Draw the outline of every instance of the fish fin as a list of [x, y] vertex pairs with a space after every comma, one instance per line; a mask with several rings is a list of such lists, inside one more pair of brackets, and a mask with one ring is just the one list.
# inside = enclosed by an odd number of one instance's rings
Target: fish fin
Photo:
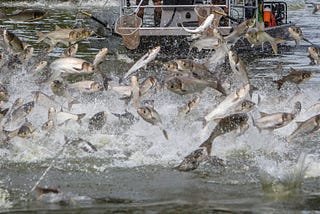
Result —
[[262, 129], [256, 125], [254, 118], [251, 116], [253, 126], [255, 126], [258, 130], [260, 134], [262, 131]]
[[259, 112], [261, 117], [264, 117], [270, 115], [267, 113], [263, 112]]
[[293, 68], [291, 66], [290, 69], [290, 73], [298, 73], [299, 75], [299, 72]]
[[275, 43], [278, 44], [286, 42], [286, 40], [281, 38], [275, 38]]
[[55, 30], [61, 30], [62, 28], [57, 25], [55, 25]]
[[68, 110], [70, 111], [73, 105], [76, 104], [77, 104], [81, 103], [77, 100], [70, 100], [72, 101], [68, 102]]
[[302, 39], [312, 45], [317, 46], [315, 45], [310, 41], [307, 39], [303, 37]]
[[222, 118], [216, 118], [212, 120], [216, 123], [219, 123]]
[[72, 67], [72, 69], [79, 71], [81, 71], [83, 69], [81, 68]]
[[201, 117], [195, 120], [198, 121], [202, 122], [202, 128], [206, 128], [206, 126], [207, 126], [209, 121], [208, 121], [203, 117]]
[[270, 41], [270, 43], [272, 47], [274, 54], [277, 55], [278, 54], [278, 50], [277, 43], [275, 41], [274, 39], [274, 41]]
[[168, 139], [169, 141], [167, 131], [164, 129], [162, 129], [163, 134], [167, 141]]
[[212, 141], [211, 143], [209, 139], [208, 139], [202, 143], [199, 147], [205, 147], [207, 150], [207, 154], [210, 156], [212, 148]]
[[35, 42], [38, 43], [44, 40], [45, 36], [44, 33], [40, 32], [36, 32], [37, 36], [39, 37], [37, 41]]
[[222, 85], [220, 80], [216, 81], [218, 82], [214, 82], [210, 83], [210, 84], [209, 86], [215, 89], [225, 96], [227, 96], [227, 94], [225, 90]]

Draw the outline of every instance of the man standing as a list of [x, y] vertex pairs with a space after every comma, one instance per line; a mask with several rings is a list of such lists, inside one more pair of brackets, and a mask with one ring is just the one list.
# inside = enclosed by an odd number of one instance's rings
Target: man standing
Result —
[[[162, 9], [159, 7], [155, 7], [154, 10], [154, 20], [155, 26], [160, 26], [161, 19], [161, 15]], [[144, 12], [144, 8], [140, 8], [137, 14], [137, 15], [143, 19]], [[156, 6], [161, 5], [161, 0], [152, 0], [154, 5]], [[143, 0], [142, 4], [140, 5], [142, 6], [147, 5], [149, 4], [149, 0]], [[141, 0], [136, 0], [136, 4], [138, 5], [139, 4]]]

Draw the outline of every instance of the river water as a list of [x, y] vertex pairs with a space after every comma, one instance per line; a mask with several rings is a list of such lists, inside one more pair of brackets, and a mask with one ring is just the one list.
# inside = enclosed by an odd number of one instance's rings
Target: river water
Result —
[[[117, 93], [110, 91], [104, 91], [93, 94], [74, 94], [80, 102], [72, 107], [72, 113], [87, 113], [80, 124], [72, 121], [59, 127], [48, 137], [41, 132], [40, 127], [47, 119], [47, 108], [37, 105], [28, 118], [37, 129], [32, 138], [24, 139], [16, 137], [9, 142], [0, 146], [0, 212], [81, 213], [85, 212], [96, 213], [123, 212], [146, 213], [190, 213], [215, 211], [226, 212], [283, 213], [293, 212], [306, 213], [320, 210], [320, 155], [319, 136], [306, 136], [289, 145], [284, 139], [297, 127], [295, 121], [303, 121], [318, 112], [304, 113], [309, 107], [319, 102], [319, 65], [311, 65], [307, 52], [308, 43], [304, 42], [297, 48], [292, 40], [281, 45], [278, 56], [266, 54], [259, 48], [255, 54], [240, 53], [248, 67], [251, 82], [259, 89], [253, 93], [253, 101], [260, 101], [257, 108], [250, 114], [255, 118], [259, 118], [259, 111], [269, 113], [285, 111], [291, 112], [294, 102], [298, 101], [302, 102], [302, 113], [287, 126], [272, 132], [264, 131], [260, 133], [249, 120], [250, 127], [244, 135], [238, 136], [231, 134], [215, 139], [212, 154], [224, 160], [225, 166], [215, 166], [209, 163], [201, 164], [198, 169], [190, 172], [180, 172], [174, 169], [184, 157], [197, 148], [211, 132], [202, 130], [202, 124], [197, 119], [217, 105], [216, 96], [212, 96], [212, 89], [207, 89], [202, 93], [200, 105], [184, 118], [177, 117], [177, 108], [189, 101], [191, 97], [182, 97], [165, 90], [152, 94], [148, 99], [155, 99], [155, 107], [161, 116], [163, 124], [169, 135], [169, 141], [165, 140], [159, 128], [140, 119], [132, 105], [126, 106]], [[9, 12], [19, 7], [37, 7], [49, 9], [49, 15], [40, 21], [30, 23], [3, 21], [1, 25], [12, 31], [25, 42], [35, 47], [32, 63], [44, 60], [50, 62], [59, 57], [66, 47], [60, 45], [48, 55], [43, 55], [42, 50], [48, 46], [43, 43], [37, 43], [37, 31], [46, 32], [54, 30], [56, 24], [62, 27], [75, 27], [82, 26], [97, 29], [99, 25], [78, 14], [78, 9], [86, 9], [98, 15], [108, 13], [109, 20], [114, 20], [117, 1], [88, 1], [75, 4], [57, 1], [37, 1], [33, 2], [2, 1], [0, 7]], [[109, 35], [105, 38], [100, 28], [96, 34], [79, 44], [79, 50], [76, 56], [91, 61], [100, 48], [109, 47], [108, 56], [102, 67], [104, 73], [112, 79], [110, 85], [118, 85], [119, 77], [129, 69], [133, 61], [139, 59], [147, 49], [138, 52], [128, 51], [124, 48], [119, 37]], [[9, 102], [4, 105], [9, 107], [19, 96], [28, 102], [33, 99], [31, 92], [39, 90], [49, 95], [53, 94], [47, 84], [39, 84], [39, 75], [32, 75], [26, 66], [2, 66], [1, 80], [8, 89], [10, 96]], [[311, 15], [312, 8], [303, 2], [289, 1], [289, 19], [302, 29], [304, 36], [315, 44], [320, 45], [320, 14]], [[286, 83], [279, 92], [272, 81], [280, 75], [275, 71], [280, 62], [286, 75], [291, 68], [310, 70], [314, 74], [309, 81], [300, 85], [300, 91], [294, 84]], [[160, 55], [146, 70], [139, 72], [138, 77], [142, 79], [151, 74], [162, 76], [163, 71], [161, 63], [179, 56], [167, 54]], [[90, 142], [97, 148], [97, 152], [89, 153], [75, 146], [68, 146], [60, 153], [66, 137], [71, 138], [80, 137]], [[102, 130], [89, 132], [88, 127], [89, 118], [99, 111], [108, 111], [107, 123]], [[60, 194], [50, 194], [39, 197], [31, 189], [40, 180], [41, 187], [51, 187], [60, 189]], [[132, 121], [120, 120], [111, 113], [125, 113], [126, 110], [132, 113], [136, 119]], [[40, 179], [51, 163], [53, 167]], [[172, 53], [180, 52], [175, 49]]]

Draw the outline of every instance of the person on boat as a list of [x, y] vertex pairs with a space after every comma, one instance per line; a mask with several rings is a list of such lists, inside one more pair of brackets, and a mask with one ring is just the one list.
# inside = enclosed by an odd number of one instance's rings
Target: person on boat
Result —
[[267, 6], [265, 8], [264, 6], [263, 16], [263, 20], [266, 28], [267, 27], [273, 27], [277, 25], [275, 16], [270, 7], [271, 6]]
[[[211, 4], [216, 5], [227, 5], [227, 4], [226, 0], [211, 0]], [[220, 25], [223, 26], [227, 26], [228, 24], [228, 19], [227, 19], [224, 17], [223, 16], [220, 20]], [[228, 10], [229, 11], [227, 7], [221, 7], [226, 14], [228, 14]]]
[[[155, 7], [154, 10], [154, 20], [155, 26], [160, 26], [161, 18], [162, 9], [159, 7]], [[144, 8], [140, 8], [137, 14], [137, 16], [138, 16], [143, 19], [144, 12]], [[161, 5], [161, 0], [152, 0], [154, 5], [156, 6]], [[142, 6], [147, 5], [149, 4], [149, 0], [143, 0], [142, 4], [140, 5]], [[136, 0], [136, 3], [138, 6], [141, 0]]]

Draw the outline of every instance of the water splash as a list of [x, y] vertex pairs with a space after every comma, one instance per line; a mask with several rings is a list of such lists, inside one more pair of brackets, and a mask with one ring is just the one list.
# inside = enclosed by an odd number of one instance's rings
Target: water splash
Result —
[[261, 165], [260, 180], [263, 191], [269, 196], [273, 195], [276, 197], [285, 197], [297, 192], [301, 190], [303, 180], [307, 170], [309, 164], [306, 160], [307, 154], [301, 154], [297, 162], [295, 163], [290, 162], [286, 161], [283, 162], [266, 160], [262, 161]]

